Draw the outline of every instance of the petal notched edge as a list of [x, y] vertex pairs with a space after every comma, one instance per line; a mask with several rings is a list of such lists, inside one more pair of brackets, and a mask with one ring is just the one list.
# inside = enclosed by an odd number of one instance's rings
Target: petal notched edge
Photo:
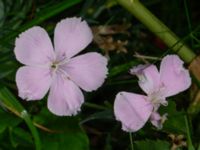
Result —
[[56, 115], [61, 116], [69, 116], [76, 115], [80, 110], [80, 108], [83, 102], [84, 102], [84, 98], [82, 93], [80, 89], [70, 80], [68, 79], [62, 78], [62, 76], [56, 76], [56, 78], [53, 82], [51, 87], [48, 99], [48, 109], [53, 113]]
[[54, 41], [55, 49], [57, 56], [57, 57], [61, 57], [66, 56], [64, 57], [70, 58], [72, 57], [81, 51], [92, 41], [93, 37], [92, 32], [86, 21], [82, 21], [81, 18], [74, 17], [72, 18], [67, 18], [62, 20], [58, 23], [57, 24], [54, 32]]
[[183, 91], [184, 91], [190, 87], [191, 83], [191, 78], [188, 70], [184, 68], [183, 64], [184, 62], [176, 55], [168, 55], [164, 57], [161, 63], [160, 70], [161, 78], [161, 82], [163, 85], [165, 89], [165, 96], [170, 96], [175, 95]]

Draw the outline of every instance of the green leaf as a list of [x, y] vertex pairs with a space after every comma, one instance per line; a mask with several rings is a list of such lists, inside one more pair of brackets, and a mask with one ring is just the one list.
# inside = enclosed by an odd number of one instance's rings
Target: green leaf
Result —
[[8, 112], [6, 112], [0, 108], [0, 119], [1, 117], [0, 122], [0, 134], [5, 131], [6, 128], [13, 127], [17, 125], [21, 122], [22, 122], [22, 119], [19, 118], [13, 115]]
[[39, 135], [37, 131], [37, 130], [33, 124], [32, 120], [31, 120], [29, 115], [26, 110], [18, 101], [12, 93], [5, 87], [0, 87], [0, 99], [2, 103], [17, 113], [19, 113], [20, 117], [25, 121], [31, 132], [35, 140], [36, 150], [40, 150], [41, 149], [41, 145]]
[[160, 110], [161, 114], [168, 113], [167, 119], [163, 126], [163, 130], [167, 131], [167, 132], [179, 134], [183, 134], [187, 135], [186, 134], [185, 117], [184, 119], [185, 112], [183, 111], [178, 111], [176, 110], [176, 106], [175, 102], [169, 100], [168, 106], [166, 107], [160, 107]]
[[10, 134], [10, 139], [12, 146], [16, 148], [18, 145], [22, 145], [27, 147], [33, 145], [33, 142], [31, 134], [25, 130], [21, 128], [17, 127], [15, 128], [10, 128], [9, 132]]
[[5, 65], [0, 65], [0, 71], [1, 69], [0, 75], [0, 79], [7, 77], [7, 76], [12, 74], [16, 71], [17, 65], [15, 62], [10, 62], [12, 61], [8, 62], [8, 61], [3, 64]]
[[0, 27], [3, 25], [4, 21], [4, 5], [2, 1], [0, 1]]
[[170, 148], [170, 144], [168, 142], [159, 140], [153, 141], [155, 140], [147, 140], [143, 141], [138, 141], [134, 142], [134, 146], [135, 150], [169, 150]]
[[54, 150], [63, 150], [67, 149], [72, 150], [88, 150], [89, 148], [89, 143], [88, 138], [86, 134], [82, 129], [79, 124], [79, 118], [77, 117], [60, 117], [56, 116], [51, 113], [45, 108], [39, 113], [39, 114], [34, 117], [34, 121], [41, 125], [45, 126], [47, 128], [52, 131], [52, 133], [46, 132], [45, 131], [41, 133], [42, 145], [43, 149]]
[[89, 146], [87, 136], [81, 132], [74, 132], [56, 133], [47, 133], [43, 132], [41, 136], [42, 138], [43, 149], [46, 150], [68, 150], [66, 149], [73, 150], [87, 150], [89, 149], [88, 144]]

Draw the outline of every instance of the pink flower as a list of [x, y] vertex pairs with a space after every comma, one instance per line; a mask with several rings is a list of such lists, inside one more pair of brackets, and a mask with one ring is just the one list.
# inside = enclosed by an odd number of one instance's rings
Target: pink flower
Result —
[[30, 28], [30, 29], [24, 32], [16, 39], [14, 52], [18, 61], [25, 65], [18, 70], [16, 76], [17, 87], [18, 87], [20, 97], [28, 101], [33, 100], [41, 100], [49, 90], [48, 103], [48, 108], [53, 113], [60, 116], [68, 116], [77, 114], [84, 100], [83, 94], [80, 88], [86, 91], [93, 91], [100, 87], [103, 83], [107, 74], [107, 59], [101, 55], [95, 52], [91, 52], [77, 56], [74, 56], [81, 51], [92, 41], [93, 37], [91, 30], [86, 22], [74, 17], [75, 18], [68, 18], [61, 21], [57, 24], [54, 33], [54, 48], [47, 33], [43, 28], [38, 26]]
[[135, 67], [130, 70], [131, 74], [135, 74], [139, 79], [138, 84], [147, 95], [148, 96], [133, 93], [125, 92], [121, 92], [117, 94], [114, 104], [114, 112], [116, 119], [122, 122], [122, 129], [129, 132], [134, 132], [142, 128], [150, 118], [151, 123], [158, 128], [162, 128], [162, 124], [166, 119], [166, 113], [162, 116], [157, 112], [161, 104], [162, 105], [167, 106], [166, 96], [167, 97], [177, 94], [189, 88], [191, 84], [191, 79], [188, 70], [184, 69], [183, 65], [183, 61], [176, 55], [169, 55], [164, 57], [161, 64], [159, 73], [155, 65], [140, 65]]

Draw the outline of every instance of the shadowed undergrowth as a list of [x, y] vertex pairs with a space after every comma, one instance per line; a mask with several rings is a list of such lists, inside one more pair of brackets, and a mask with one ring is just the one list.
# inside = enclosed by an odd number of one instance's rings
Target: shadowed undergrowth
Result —
[[[142, 93], [138, 85], [136, 77], [129, 74], [129, 69], [133, 66], [140, 64], [152, 63], [156, 65], [160, 64], [161, 59], [167, 54], [173, 54], [172, 48], [168, 48], [159, 38], [154, 35], [142, 24], [114, 0], [60, 0], [56, 1], [52, 0], [15, 0], [0, 0], [0, 119], [0, 150], [44, 149], [53, 150], [63, 150], [67, 149], [74, 150], [125, 150], [131, 149], [129, 134], [121, 130], [121, 124], [115, 120], [113, 113], [113, 104], [116, 94], [120, 91], [124, 91]], [[19, 97], [15, 81], [15, 76], [17, 69], [21, 66], [15, 58], [13, 51], [15, 43], [15, 39], [20, 33], [33, 26], [41, 26], [46, 29], [51, 37], [53, 37], [54, 27], [62, 18], [79, 16], [86, 20], [92, 29], [94, 37], [93, 41], [83, 52], [95, 51], [105, 55], [109, 60], [109, 75], [102, 87], [96, 91], [89, 93], [84, 93], [85, 101], [78, 116], [66, 117], [57, 117], [47, 110], [47, 96], [41, 101], [26, 102]], [[196, 149], [200, 148], [200, 120], [199, 114], [200, 108], [199, 90], [197, 86], [199, 83], [193, 77], [193, 84], [190, 89], [169, 99], [169, 106], [161, 109], [160, 112], [168, 112], [168, 119], [165, 123], [162, 130], [158, 130], [153, 127], [149, 123], [143, 128], [137, 132], [132, 134], [132, 145], [135, 150], [161, 150], [176, 149], [177, 147], [181, 150], [187, 149], [188, 142], [192, 142]], [[191, 2], [187, 0], [140, 0], [147, 7], [161, 20], [180, 37], [180, 40], [186, 43], [197, 54], [199, 54], [200, 41], [199, 39], [200, 27], [199, 18], [200, 13], [197, 1]], [[189, 136], [192, 141], [187, 141]]]

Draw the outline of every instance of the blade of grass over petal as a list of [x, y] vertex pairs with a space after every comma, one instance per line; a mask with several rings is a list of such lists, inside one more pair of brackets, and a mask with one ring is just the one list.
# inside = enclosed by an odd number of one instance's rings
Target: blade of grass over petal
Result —
[[109, 73], [108, 78], [111, 78], [118, 75], [119, 74], [123, 72], [128, 72], [131, 67], [137, 64], [137, 62], [135, 61], [130, 61], [130, 62], [120, 65], [116, 66], [112, 68], [111, 68]]
[[25, 109], [23, 107], [17, 100], [13, 95], [6, 87], [2, 87], [1, 89], [0, 87], [0, 99], [2, 102], [2, 104], [8, 106], [5, 108], [9, 108], [9, 110], [18, 115], [20, 115], [21, 118], [25, 121], [31, 132], [34, 138], [35, 142], [36, 150], [41, 150], [41, 144], [38, 132], [34, 125], [33, 124], [32, 120], [31, 120], [29, 115]]

